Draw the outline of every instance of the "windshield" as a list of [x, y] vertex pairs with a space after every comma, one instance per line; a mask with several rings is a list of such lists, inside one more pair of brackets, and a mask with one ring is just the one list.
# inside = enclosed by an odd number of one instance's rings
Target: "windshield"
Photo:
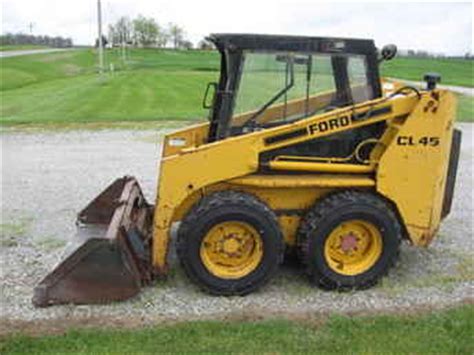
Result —
[[[234, 108], [231, 128], [243, 128], [251, 126], [268, 127], [303, 118], [325, 110], [333, 106], [339, 105], [334, 72], [334, 55], [313, 53], [263, 52], [245, 52], [244, 57], [243, 67]], [[371, 93], [368, 89], [365, 58], [361, 56], [344, 56], [343, 62], [347, 69], [346, 74], [353, 88], [359, 88], [354, 93], [353, 101], [360, 102], [369, 99]]]

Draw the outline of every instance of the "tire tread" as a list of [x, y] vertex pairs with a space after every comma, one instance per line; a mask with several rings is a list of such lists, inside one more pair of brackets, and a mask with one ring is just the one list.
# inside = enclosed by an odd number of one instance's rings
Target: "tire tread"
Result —
[[[324, 198], [316, 203], [305, 216], [300, 224], [297, 234], [297, 249], [298, 257], [304, 266], [306, 273], [317, 286], [324, 289], [329, 290], [347, 291], [353, 289], [366, 289], [375, 285], [380, 278], [386, 276], [388, 272], [396, 263], [399, 257], [402, 231], [399, 221], [391, 206], [380, 197], [372, 193], [368, 193], [355, 190], [344, 190], [344, 191], [333, 193]], [[360, 202], [372, 205], [385, 213], [391, 219], [396, 231], [396, 249], [387, 266], [379, 275], [362, 283], [352, 287], [348, 287], [323, 275], [320, 270], [313, 266], [310, 259], [310, 249], [311, 237], [318, 226], [329, 214], [339, 210], [349, 203], [360, 203]]]
[[[264, 203], [254, 196], [250, 194], [237, 191], [227, 190], [213, 193], [202, 198], [190, 211], [183, 220], [178, 230], [177, 243], [177, 251], [178, 257], [183, 268], [189, 279], [204, 291], [211, 294], [227, 296], [234, 295], [244, 295], [252, 292], [266, 284], [277, 272], [278, 267], [274, 267], [259, 280], [258, 284], [253, 283], [249, 283], [238, 289], [227, 289], [223, 288], [219, 289], [211, 287], [200, 281], [198, 277], [189, 264], [186, 259], [186, 249], [187, 237], [193, 229], [199, 225], [200, 221], [200, 217], [215, 209], [230, 205], [242, 206], [247, 207], [265, 215], [277, 226], [279, 226], [276, 214]], [[283, 237], [280, 230], [279, 235], [273, 237], [277, 238], [278, 248], [278, 265], [280, 265], [283, 261], [285, 247]]]

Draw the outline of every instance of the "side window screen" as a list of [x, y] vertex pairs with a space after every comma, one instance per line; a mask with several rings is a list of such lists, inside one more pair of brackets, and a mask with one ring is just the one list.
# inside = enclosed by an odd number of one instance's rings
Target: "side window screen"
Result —
[[246, 52], [233, 113], [232, 127], [242, 127], [250, 123], [259, 126], [266, 126], [294, 120], [309, 116], [329, 105], [333, 98], [336, 89], [331, 59], [329, 55], [318, 54], [266, 52]]
[[366, 64], [365, 58], [361, 56], [350, 56], [348, 62], [348, 73], [349, 79], [352, 95], [353, 102], [356, 103], [364, 102], [373, 98], [373, 94], [370, 86], [368, 82]]
[[286, 62], [275, 60], [275, 54], [267, 53], [247, 53], [245, 57], [244, 65], [239, 87], [239, 94], [236, 100], [234, 111], [234, 115], [242, 114], [256, 110], [261, 107], [285, 87], [286, 69]]

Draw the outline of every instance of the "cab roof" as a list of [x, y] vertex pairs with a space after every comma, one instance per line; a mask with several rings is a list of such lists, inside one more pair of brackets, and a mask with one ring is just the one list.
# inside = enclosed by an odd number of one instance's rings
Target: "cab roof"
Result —
[[215, 44], [220, 51], [227, 50], [235, 51], [244, 50], [248, 50], [305, 52], [338, 53], [347, 53], [371, 55], [376, 53], [376, 48], [373, 40], [369, 39], [340, 38], [332, 37], [316, 37], [283, 35], [250, 34], [211, 34], [207, 39]]

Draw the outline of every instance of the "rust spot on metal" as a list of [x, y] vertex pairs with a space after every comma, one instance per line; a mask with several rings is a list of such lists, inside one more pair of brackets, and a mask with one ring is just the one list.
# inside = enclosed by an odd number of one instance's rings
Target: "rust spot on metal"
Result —
[[424, 232], [421, 236], [419, 245], [425, 247], [429, 245], [433, 239], [435, 234], [436, 234], [436, 231], [432, 231], [434, 232]]

